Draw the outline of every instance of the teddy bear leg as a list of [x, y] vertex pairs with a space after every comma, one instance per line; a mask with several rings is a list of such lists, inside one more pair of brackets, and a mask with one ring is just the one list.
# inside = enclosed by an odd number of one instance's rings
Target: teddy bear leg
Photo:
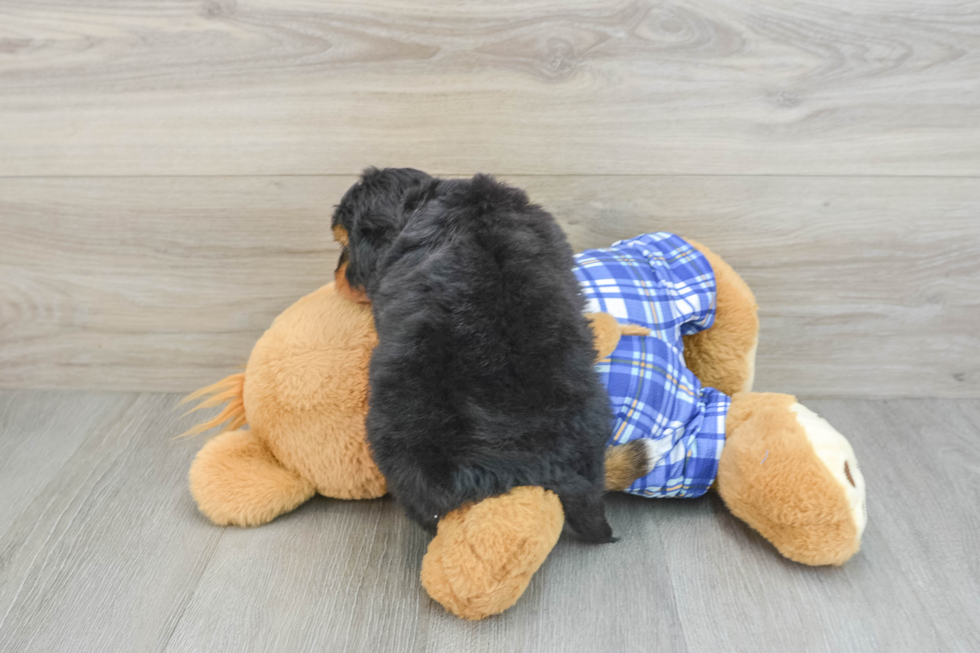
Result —
[[513, 605], [522, 595], [530, 580], [557, 542], [563, 526], [564, 514], [558, 495], [539, 487], [516, 487], [506, 494], [463, 506], [445, 516], [439, 523], [437, 534], [430, 543], [422, 565], [421, 580], [428, 594], [450, 612], [465, 619], [478, 620], [502, 612]]
[[684, 355], [687, 366], [698, 378], [704, 386], [712, 387], [730, 395], [751, 390], [754, 381], [755, 361], [759, 327], [756, 300], [750, 288], [726, 262], [702, 244], [691, 240], [687, 241], [707, 258], [714, 271], [717, 289], [715, 320], [711, 328], [684, 337]]
[[726, 423], [726, 441], [719, 463], [716, 488], [729, 509], [765, 537], [787, 558], [809, 565], [841, 565], [858, 551], [866, 520], [865, 484], [849, 442], [827, 422], [800, 404], [791, 395], [768, 393], [742, 393], [733, 397]]
[[255, 526], [263, 524], [286, 512], [293, 510], [312, 496], [315, 490], [312, 484], [279, 464], [263, 441], [250, 431], [239, 430], [222, 433], [210, 440], [197, 454], [189, 472], [190, 490], [201, 512], [217, 525]]

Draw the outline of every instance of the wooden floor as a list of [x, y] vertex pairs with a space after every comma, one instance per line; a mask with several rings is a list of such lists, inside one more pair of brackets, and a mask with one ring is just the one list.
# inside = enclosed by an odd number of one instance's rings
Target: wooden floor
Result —
[[867, 480], [870, 518], [862, 551], [843, 568], [809, 568], [783, 560], [763, 540], [730, 515], [716, 496], [668, 502], [610, 494], [607, 511], [620, 542], [588, 547], [566, 533], [519, 603], [504, 615], [473, 624], [449, 616], [421, 590], [418, 576], [427, 536], [405, 518], [390, 499], [348, 503], [318, 498], [291, 514], [256, 529], [218, 528], [199, 515], [186, 488], [187, 467], [202, 441], [170, 438], [186, 425], [175, 409], [176, 395], [17, 391], [0, 393], [0, 601], [0, 651], [11, 653], [77, 651], [468, 651], [690, 651], [980, 651], [980, 555], [980, 400], [817, 400], [806, 402], [850, 437]]

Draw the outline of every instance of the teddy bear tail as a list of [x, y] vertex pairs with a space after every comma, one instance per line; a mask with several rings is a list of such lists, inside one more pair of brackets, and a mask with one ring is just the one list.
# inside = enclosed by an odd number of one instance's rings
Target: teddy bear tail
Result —
[[186, 396], [179, 402], [178, 406], [199, 400], [199, 404], [184, 414], [186, 415], [201, 409], [226, 404], [223, 410], [216, 416], [189, 429], [176, 437], [188, 437], [200, 434], [213, 428], [221, 426], [230, 420], [230, 424], [226, 425], [222, 431], [233, 431], [247, 424], [243, 398], [244, 390], [245, 372], [230, 375], [218, 382], [198, 390]]

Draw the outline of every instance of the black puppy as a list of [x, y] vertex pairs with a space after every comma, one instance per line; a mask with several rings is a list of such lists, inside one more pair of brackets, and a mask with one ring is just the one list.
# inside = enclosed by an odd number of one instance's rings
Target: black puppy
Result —
[[432, 531], [440, 518], [462, 504], [502, 494], [517, 486], [542, 486], [560, 497], [568, 522], [585, 541], [608, 542], [613, 537], [603, 509], [603, 453], [613, 424], [607, 394], [594, 369], [595, 352], [578, 284], [572, 272], [573, 253], [554, 217], [530, 202], [524, 192], [480, 174], [468, 180], [442, 180], [413, 169], [369, 169], [344, 196], [333, 217], [334, 234], [344, 247], [337, 273], [338, 288], [350, 296], [363, 292], [372, 303], [379, 340], [371, 362], [367, 435], [376, 462], [393, 493], [413, 519]]

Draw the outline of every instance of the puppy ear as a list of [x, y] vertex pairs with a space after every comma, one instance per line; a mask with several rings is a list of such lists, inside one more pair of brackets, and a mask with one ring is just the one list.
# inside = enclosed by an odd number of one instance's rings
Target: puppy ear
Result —
[[337, 238], [346, 237], [347, 266], [345, 274], [349, 286], [354, 289], [367, 289], [374, 280], [381, 261], [388, 252], [391, 246], [404, 227], [412, 211], [430, 198], [438, 181], [422, 171], [407, 168], [378, 170], [373, 168], [365, 171], [360, 181], [348, 191], [335, 212], [334, 225], [344, 227], [344, 231]]
[[365, 290], [374, 279], [381, 260], [400, 231], [398, 223], [394, 216], [372, 215], [363, 215], [356, 220], [353, 228], [349, 234], [349, 243], [344, 251], [346, 255], [345, 276], [350, 287], [356, 290]]
[[371, 303], [363, 287], [357, 288], [351, 286], [348, 280], [347, 271], [349, 260], [346, 247], [342, 252], [335, 273], [334, 282], [337, 293], [346, 299], [355, 303], [362, 304]]
[[413, 187], [406, 193], [402, 203], [402, 211], [407, 216], [433, 199], [437, 194], [437, 189], [440, 183], [439, 179], [429, 178], [428, 180]]
[[339, 243], [343, 248], [347, 248], [349, 244], [349, 238], [347, 230], [343, 225], [335, 224], [332, 229], [335, 241]]

